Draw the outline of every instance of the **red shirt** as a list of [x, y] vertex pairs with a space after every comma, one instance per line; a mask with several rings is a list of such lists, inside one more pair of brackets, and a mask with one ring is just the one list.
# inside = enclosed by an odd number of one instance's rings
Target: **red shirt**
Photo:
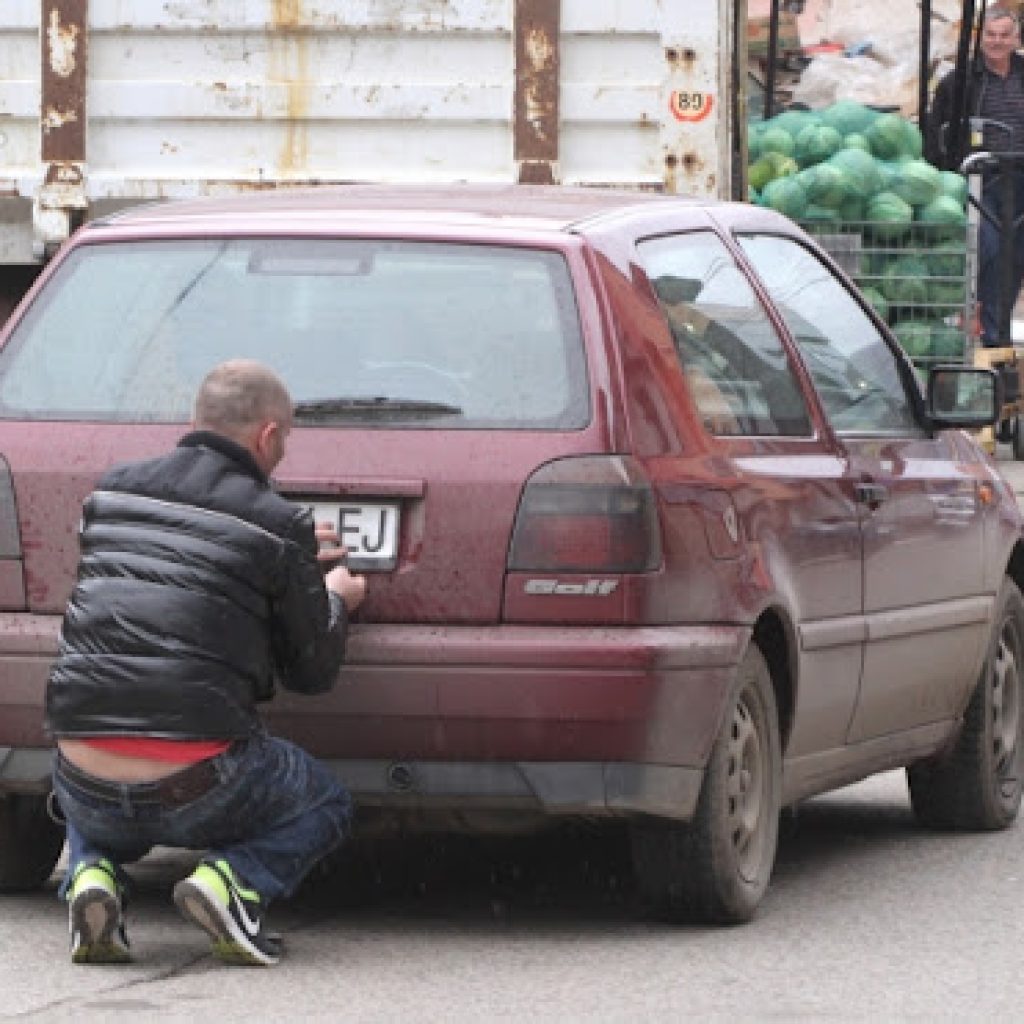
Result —
[[174, 763], [189, 764], [215, 756], [227, 750], [231, 741], [223, 740], [173, 740], [164, 738], [144, 736], [119, 736], [117, 737], [95, 737], [83, 738], [83, 742], [93, 747], [113, 753], [128, 756], [149, 758]]

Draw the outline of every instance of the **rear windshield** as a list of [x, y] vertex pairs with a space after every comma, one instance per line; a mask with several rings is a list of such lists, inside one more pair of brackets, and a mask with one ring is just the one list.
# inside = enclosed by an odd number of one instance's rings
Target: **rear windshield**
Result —
[[0, 418], [186, 423], [197, 386], [211, 367], [228, 358], [255, 358], [274, 368], [288, 384], [298, 408], [298, 423], [343, 423], [448, 428], [573, 429], [586, 425], [589, 414], [583, 347], [567, 264], [559, 253], [482, 245], [353, 240], [219, 239], [90, 244], [75, 250], [47, 284], [0, 354]]

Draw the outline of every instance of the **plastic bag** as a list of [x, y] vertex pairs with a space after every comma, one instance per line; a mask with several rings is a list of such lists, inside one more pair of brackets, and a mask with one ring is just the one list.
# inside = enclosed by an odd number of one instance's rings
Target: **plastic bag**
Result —
[[918, 98], [916, 61], [908, 59], [887, 67], [871, 57], [847, 57], [831, 54], [824, 54], [813, 59], [793, 88], [793, 101], [815, 109], [826, 107], [842, 99], [852, 100], [870, 106], [889, 108], [897, 107], [904, 116], [916, 116]]

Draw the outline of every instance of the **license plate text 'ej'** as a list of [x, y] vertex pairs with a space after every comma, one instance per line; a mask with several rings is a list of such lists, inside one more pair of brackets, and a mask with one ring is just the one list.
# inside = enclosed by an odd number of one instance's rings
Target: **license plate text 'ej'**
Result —
[[344, 547], [348, 549], [347, 565], [355, 571], [387, 571], [393, 569], [397, 562], [399, 508], [397, 503], [351, 501], [347, 502], [309, 502], [316, 524], [327, 523], [334, 526]]

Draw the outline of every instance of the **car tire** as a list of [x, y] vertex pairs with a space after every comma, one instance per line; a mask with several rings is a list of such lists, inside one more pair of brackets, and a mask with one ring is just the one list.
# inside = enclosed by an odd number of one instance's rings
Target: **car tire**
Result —
[[36, 889], [50, 877], [59, 858], [64, 844], [65, 830], [51, 819], [48, 813], [46, 796], [18, 794], [0, 796], [0, 892], [20, 892]]
[[739, 667], [722, 724], [711, 753], [694, 818], [687, 823], [655, 819], [637, 820], [631, 828], [633, 866], [640, 898], [657, 918], [686, 923], [737, 924], [749, 920], [755, 913], [768, 886], [776, 853], [781, 795], [781, 745], [775, 697], [768, 666], [760, 650], [752, 644]]
[[993, 830], [1007, 828], [1017, 817], [1022, 797], [1022, 726], [1024, 722], [1024, 599], [1014, 581], [1005, 579], [997, 603], [992, 636], [982, 672], [964, 716], [962, 727], [954, 746], [942, 755], [913, 765], [906, 769], [913, 811], [920, 822], [931, 828], [954, 830]]

